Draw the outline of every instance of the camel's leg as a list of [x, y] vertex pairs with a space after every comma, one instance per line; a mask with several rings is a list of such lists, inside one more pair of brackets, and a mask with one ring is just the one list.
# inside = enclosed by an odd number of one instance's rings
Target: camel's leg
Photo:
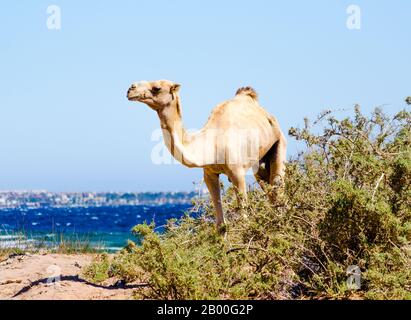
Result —
[[276, 145], [273, 145], [269, 151], [267, 153], [261, 160], [260, 158], [259, 164], [257, 170], [254, 171], [254, 175], [256, 180], [260, 185], [263, 190], [266, 190], [266, 185], [270, 184], [270, 170], [271, 160], [274, 156]]
[[[258, 171], [255, 175], [257, 181], [260, 185], [263, 190], [267, 191], [266, 185], [271, 185], [282, 186], [283, 180], [285, 173], [286, 149], [286, 140], [282, 134], [280, 138], [273, 146], [268, 152], [260, 161], [260, 165]], [[275, 204], [277, 197], [276, 191], [267, 193], [270, 199]]]
[[270, 163], [269, 158], [267, 161], [266, 155], [264, 158], [260, 160], [258, 170], [254, 175], [256, 180], [264, 191], [266, 184], [269, 184], [270, 170]]
[[274, 146], [275, 148], [272, 156], [270, 160], [270, 169], [269, 184], [274, 185], [281, 186], [285, 175], [285, 171], [286, 153], [287, 143], [285, 138], [282, 134], [279, 139]]
[[273, 149], [269, 151], [269, 152], [264, 158], [260, 160], [260, 166], [257, 173], [255, 173], [255, 178], [261, 187], [261, 188], [267, 195], [270, 200], [273, 204], [276, 202], [276, 195], [275, 191], [269, 188], [270, 182], [271, 162], [274, 157], [274, 147], [273, 145]]
[[236, 170], [228, 174], [230, 180], [233, 184], [236, 190], [237, 199], [242, 211], [244, 218], [248, 218], [244, 210], [247, 202], [247, 194], [246, 183], [245, 174], [244, 170]]
[[216, 222], [217, 228], [221, 227], [225, 222], [224, 217], [221, 200], [220, 186], [219, 175], [208, 171], [204, 170], [204, 180], [207, 187], [210, 193], [211, 198], [213, 202], [216, 213]]

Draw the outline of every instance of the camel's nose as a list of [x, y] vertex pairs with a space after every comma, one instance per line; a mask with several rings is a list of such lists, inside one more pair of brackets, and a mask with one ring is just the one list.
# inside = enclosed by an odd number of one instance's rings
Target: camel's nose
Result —
[[137, 86], [134, 82], [130, 87], [127, 92], [127, 94], [131, 94], [129, 93], [137, 88]]

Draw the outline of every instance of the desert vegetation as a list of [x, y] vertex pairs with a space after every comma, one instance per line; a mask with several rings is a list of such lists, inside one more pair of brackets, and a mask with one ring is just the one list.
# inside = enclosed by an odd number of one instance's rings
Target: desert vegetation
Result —
[[[95, 282], [101, 282], [110, 277], [117, 277], [126, 282], [139, 282], [147, 284], [135, 292], [135, 298], [164, 299], [411, 299], [411, 115], [407, 108], [397, 114], [388, 116], [379, 108], [365, 116], [357, 105], [351, 116], [341, 119], [330, 111], [323, 112], [312, 122], [305, 120], [304, 128], [290, 128], [289, 136], [305, 144], [304, 152], [289, 160], [286, 169], [286, 178], [274, 205], [267, 200], [270, 185], [265, 190], [252, 186], [247, 205], [248, 219], [243, 219], [232, 188], [224, 190], [223, 206], [227, 216], [227, 234], [221, 237], [215, 230], [212, 205], [207, 201], [198, 201], [192, 211], [179, 221], [169, 221], [165, 233], [155, 233], [153, 224], [138, 225], [132, 231], [137, 238], [115, 256], [99, 255], [94, 262], [84, 270], [84, 276]], [[347, 286], [347, 268], [354, 265], [361, 269], [361, 289], [353, 290]]]
[[15, 240], [13, 245], [0, 247], [0, 263], [14, 256], [22, 256], [28, 254], [74, 254], [72, 255], [81, 254], [95, 254], [103, 252], [101, 244], [101, 248], [94, 246], [87, 237], [69, 236], [62, 234], [55, 235], [52, 239], [48, 239], [48, 241], [43, 241], [39, 240], [28, 244], [27, 241], [28, 236], [22, 233], [16, 233], [12, 235]]

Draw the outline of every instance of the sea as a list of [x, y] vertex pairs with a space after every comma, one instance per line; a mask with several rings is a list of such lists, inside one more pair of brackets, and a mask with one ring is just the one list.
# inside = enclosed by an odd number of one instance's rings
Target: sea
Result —
[[169, 219], [179, 219], [186, 213], [190, 212], [191, 204], [165, 204], [161, 205], [142, 205], [107, 207], [72, 207], [60, 208], [50, 207], [31, 209], [0, 209], [0, 248], [15, 247], [23, 249], [31, 247], [50, 246], [56, 245], [62, 239], [87, 243], [92, 247], [106, 251], [113, 252], [120, 250], [127, 244], [128, 240], [139, 241], [131, 234], [131, 229], [138, 224], [155, 222], [155, 232], [162, 233]]

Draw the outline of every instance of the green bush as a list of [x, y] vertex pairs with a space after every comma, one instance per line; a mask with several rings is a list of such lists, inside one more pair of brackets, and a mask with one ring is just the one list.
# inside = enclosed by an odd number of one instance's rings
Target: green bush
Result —
[[[149, 287], [136, 291], [136, 298], [173, 299], [316, 299], [320, 298], [337, 299], [411, 299], [411, 114], [405, 110], [390, 118], [377, 108], [369, 117], [364, 116], [357, 105], [353, 117], [339, 120], [330, 112], [323, 112], [311, 127], [307, 120], [303, 129], [290, 128], [289, 135], [306, 144], [307, 149], [287, 164], [285, 184], [278, 191], [269, 186], [264, 191], [257, 187], [250, 192], [247, 207], [249, 219], [243, 219], [231, 188], [225, 191], [223, 203], [228, 220], [226, 236], [222, 237], [217, 234], [213, 220], [213, 210], [209, 202], [199, 202], [196, 207], [202, 215], [195, 219], [189, 214], [179, 221], [170, 221], [164, 234], [155, 233], [153, 225], [139, 225], [132, 230], [142, 244], [132, 242], [109, 263], [110, 275], [119, 277], [128, 282], [147, 282]], [[362, 270], [362, 286], [358, 291], [347, 287], [347, 267], [357, 265]], [[267, 200], [267, 192], [280, 191], [282, 195], [274, 205]]]
[[90, 280], [96, 283], [100, 283], [106, 280], [112, 276], [112, 274], [110, 271], [111, 266], [109, 256], [105, 253], [101, 254], [96, 257], [91, 265], [86, 267], [83, 271], [83, 275]]

